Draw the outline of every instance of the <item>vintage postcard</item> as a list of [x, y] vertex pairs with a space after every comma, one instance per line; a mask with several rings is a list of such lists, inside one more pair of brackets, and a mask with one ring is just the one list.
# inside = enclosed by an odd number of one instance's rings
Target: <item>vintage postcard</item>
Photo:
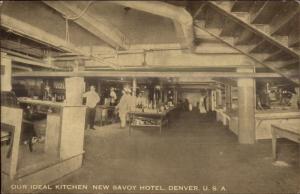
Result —
[[0, 1], [1, 79], [1, 194], [29, 194], [33, 193], [50, 194], [271, 194], [300, 194], [300, 30], [300, 2], [296, 0], [274, 0], [256, 1], [252, 0], [212, 1], [204, 0], [122, 1], [61, 1], [47, 0], [43, 1]]

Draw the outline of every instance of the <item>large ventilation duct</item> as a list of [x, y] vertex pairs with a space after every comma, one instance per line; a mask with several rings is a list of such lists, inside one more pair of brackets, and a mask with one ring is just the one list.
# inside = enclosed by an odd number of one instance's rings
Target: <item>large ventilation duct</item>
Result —
[[168, 18], [172, 19], [174, 23], [178, 39], [180, 40], [181, 47], [183, 48], [187, 48], [191, 49], [193, 46], [194, 35], [193, 30], [193, 19], [189, 12], [184, 9], [184, 8], [173, 5], [167, 3], [156, 1], [112, 1], [110, 2], [115, 3], [123, 6], [142, 11]]

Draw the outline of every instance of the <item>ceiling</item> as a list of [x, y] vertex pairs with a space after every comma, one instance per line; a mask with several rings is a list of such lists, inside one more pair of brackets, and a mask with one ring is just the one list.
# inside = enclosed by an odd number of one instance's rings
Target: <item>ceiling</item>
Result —
[[66, 2], [58, 1], [5, 1], [1, 7], [1, 50], [14, 58], [15, 70], [26, 70], [19, 67], [27, 67], [34, 71], [55, 69], [68, 70], [73, 66], [75, 60], [83, 61], [86, 70], [103, 71], [103, 69], [115, 70], [148, 71], [180, 71], [184, 68], [189, 70], [211, 72], [219, 71], [232, 72], [241, 65], [254, 66], [257, 72], [275, 72], [284, 77], [283, 81], [287, 83], [299, 84], [300, 24], [300, 8], [299, 1], [162, 1], [156, 2], [120, 1], [70, 1]]

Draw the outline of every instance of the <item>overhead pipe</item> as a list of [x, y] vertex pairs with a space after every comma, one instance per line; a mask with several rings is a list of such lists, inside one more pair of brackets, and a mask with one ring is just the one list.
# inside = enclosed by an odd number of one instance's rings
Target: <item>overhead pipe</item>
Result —
[[79, 48], [78, 48], [74, 45], [70, 43], [68, 43], [64, 40], [37, 27], [26, 23], [22, 21], [2, 13], [1, 18], [1, 27], [3, 27], [11, 32], [15, 34], [22, 35], [23, 37], [27, 37], [31, 39], [32, 40], [40, 42], [58, 50], [65, 51], [69, 52], [76, 55], [80, 55], [90, 57], [95, 61], [106, 65], [110, 65], [111, 67], [116, 68], [115, 64], [108, 63], [99, 57], [91, 55], [91, 53]]
[[19, 65], [13, 64], [12, 67], [13, 68], [27, 71], [32, 72], [33, 71], [32, 68], [28, 67], [26, 67]]
[[189, 12], [185, 9], [168, 3], [156, 1], [112, 1], [110, 2], [115, 3], [123, 6], [128, 7], [153, 14], [172, 19], [174, 23], [177, 30], [177, 35], [178, 35], [180, 39], [183, 38], [183, 42], [181, 42], [181, 46], [183, 50], [187, 48], [192, 50], [194, 41], [193, 24], [193, 19]]
[[8, 52], [2, 52], [1, 50], [1, 55], [2, 53], [6, 55], [7, 53], [7, 57], [11, 59], [13, 61], [21, 63], [35, 66], [44, 68], [53, 69], [60, 69], [57, 67], [48, 65], [48, 64], [41, 60], [31, 57], [12, 51], [6, 49], [4, 50]]

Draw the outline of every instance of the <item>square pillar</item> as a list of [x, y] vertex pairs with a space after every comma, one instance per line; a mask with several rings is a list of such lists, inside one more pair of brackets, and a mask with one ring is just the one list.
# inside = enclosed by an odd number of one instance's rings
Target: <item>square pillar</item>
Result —
[[164, 89], [163, 91], [164, 87], [163, 82], [161, 79], [159, 85], [160, 83], [160, 98], [159, 103], [164, 103], [164, 101], [168, 101], [166, 100], [168, 99], [163, 97], [164, 93]]
[[[255, 79], [251, 78], [238, 78], [237, 83], [238, 81], [238, 135], [239, 143], [244, 144], [251, 144], [255, 143]], [[253, 68], [250, 68], [246, 69], [239, 69], [236, 71], [241, 72], [253, 72]]]
[[85, 90], [85, 85], [84, 78], [80, 77], [72, 77], [68, 78], [65, 78], [66, 98], [66, 103], [69, 105], [75, 106], [82, 105], [82, 96]]
[[101, 94], [101, 80], [97, 80], [97, 90], [96, 90], [98, 94]]
[[231, 104], [232, 106], [231, 91], [231, 87], [230, 85], [226, 85], [225, 88], [225, 99], [226, 107], [226, 111], [230, 111], [232, 108]]
[[222, 107], [222, 91], [219, 89], [217, 89], [216, 92], [216, 100], [217, 106], [218, 108]]
[[174, 104], [178, 104], [178, 94], [177, 87], [174, 87]]

